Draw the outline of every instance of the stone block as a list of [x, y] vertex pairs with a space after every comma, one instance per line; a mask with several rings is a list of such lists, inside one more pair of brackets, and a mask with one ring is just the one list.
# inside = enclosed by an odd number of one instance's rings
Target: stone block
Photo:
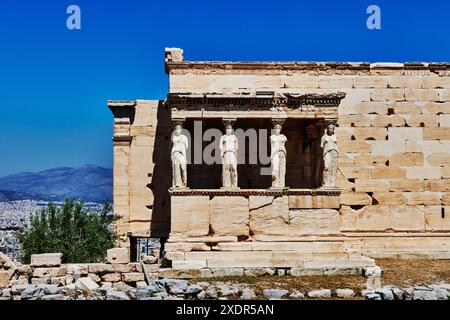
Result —
[[207, 236], [209, 233], [210, 220], [209, 219], [209, 196], [171, 196], [171, 235], [181, 234], [191, 236]]
[[441, 114], [449, 114], [450, 112], [450, 102], [441, 103], [433, 102], [427, 102], [429, 103], [425, 103], [424, 108], [425, 109], [424, 113], [434, 114], [438, 115]]
[[445, 167], [441, 167], [441, 174], [442, 178], [449, 179], [450, 177], [450, 166], [443, 166]]
[[425, 140], [423, 141], [408, 141], [406, 142], [407, 146], [407, 152], [420, 152], [424, 153], [425, 157], [432, 153], [440, 153], [444, 150], [450, 149], [450, 141]]
[[387, 104], [388, 103], [384, 102], [366, 101], [368, 102], [362, 102], [358, 103], [355, 107], [355, 113], [358, 114], [372, 114], [387, 115]]
[[257, 259], [251, 258], [244, 258], [230, 259], [208, 259], [207, 264], [208, 268], [228, 268], [232, 267], [243, 268], [269, 268], [273, 267], [273, 263], [272, 263], [271, 259]]
[[425, 221], [424, 212], [423, 208], [418, 207], [406, 206], [392, 206], [390, 209], [391, 214], [390, 217], [390, 227], [395, 230], [400, 231], [425, 231]]
[[[434, 154], [430, 154], [426, 159], [428, 164], [432, 166], [450, 166], [450, 153], [432, 153]], [[447, 151], [450, 152], [450, 150]]]
[[339, 196], [324, 196], [318, 195], [314, 196], [308, 195], [289, 195], [289, 209], [307, 209], [314, 208], [318, 209], [325, 208], [339, 208]]
[[34, 267], [56, 267], [61, 265], [62, 255], [62, 253], [47, 253], [43, 254], [32, 254], [31, 257], [31, 263], [30, 265]]
[[75, 283], [76, 288], [88, 293], [91, 291], [96, 289], [99, 288], [99, 285], [89, 277], [82, 277], [84, 278], [79, 278]]
[[424, 164], [424, 156], [422, 153], [418, 152], [408, 152], [406, 153], [399, 153], [393, 154], [389, 156], [389, 165], [396, 166], [419, 166]]
[[437, 232], [442, 231], [446, 232], [450, 231], [450, 206], [425, 206], [425, 227], [426, 231], [430, 231]]
[[325, 234], [329, 235], [333, 234], [339, 234], [340, 229], [339, 224], [339, 213], [337, 210], [329, 209], [316, 209], [310, 210], [306, 209], [304, 210], [299, 209], [295, 210], [290, 210], [289, 214], [290, 226], [289, 236], [296, 236], [306, 235]]
[[130, 273], [123, 273], [122, 276], [122, 281], [127, 282], [132, 282], [145, 281], [145, 277], [144, 273], [138, 272], [134, 272]]
[[341, 75], [331, 76], [328, 75], [324, 76], [319, 75], [319, 87], [322, 88], [352, 88], [353, 86], [354, 76]]
[[309, 268], [291, 268], [289, 274], [292, 276], [323, 276], [324, 274], [324, 268], [315, 268], [317, 269]]
[[286, 235], [289, 231], [289, 203], [288, 196], [272, 197], [274, 196], [249, 196], [250, 222], [250, 235]]
[[422, 78], [422, 84], [423, 88], [431, 88], [429, 89], [438, 88], [450, 88], [450, 77], [444, 77], [433, 75], [435, 76], [426, 76]]
[[46, 277], [61, 277], [66, 275], [67, 273], [67, 267], [65, 266], [62, 266], [58, 267], [42, 267], [34, 268], [33, 273], [33, 277], [43, 278]]
[[215, 196], [210, 202], [210, 222], [212, 231], [214, 235], [224, 236], [231, 235], [237, 236], [249, 234], [249, 208], [248, 199], [244, 197], [239, 197]]
[[425, 180], [424, 183], [424, 191], [437, 192], [450, 192], [450, 179], [442, 179], [440, 180]]
[[436, 115], [422, 115], [414, 114], [412, 115], [404, 115], [406, 122], [409, 127], [437, 127], [439, 123], [439, 117]]
[[0, 271], [0, 289], [4, 288], [8, 288], [9, 286], [9, 282], [12, 275], [12, 272], [8, 270], [9, 271], [1, 270]]
[[419, 205], [440, 205], [441, 203], [441, 197], [439, 193], [431, 192], [413, 192], [409, 193], [404, 193], [407, 198], [407, 204], [416, 206]]
[[390, 104], [389, 108], [391, 112], [397, 115], [405, 115], [420, 114], [423, 112], [425, 105], [423, 102], [413, 102], [409, 101], [407, 102], [395, 102], [391, 104]]
[[336, 135], [338, 140], [351, 140], [353, 133], [353, 129], [355, 128], [343, 128], [337, 127], [335, 130]]
[[387, 88], [388, 81], [388, 77], [382, 76], [358, 76], [354, 78], [354, 88]]
[[353, 191], [354, 185], [354, 183], [347, 180], [344, 176], [340, 170], [337, 171], [336, 184], [335, 182], [336, 187], [342, 190], [343, 191]]
[[107, 282], [117, 282], [121, 281], [121, 274], [119, 273], [106, 273], [108, 274], [103, 274], [101, 277], [102, 281]]
[[356, 179], [355, 184], [355, 191], [360, 192], [385, 192], [389, 191], [389, 181], [385, 180], [374, 180], [360, 179]]
[[[394, 154], [401, 153], [405, 153], [406, 151], [406, 144], [404, 140], [388, 140], [384, 141], [370, 141], [371, 145], [372, 155], [386, 155], [388, 156]], [[357, 152], [359, 151], [354, 151]]]
[[240, 277], [244, 276], [244, 269], [242, 268], [216, 268], [211, 270], [213, 276], [216, 277]]
[[441, 201], [442, 205], [450, 205], [450, 193], [443, 193], [442, 196]]
[[387, 140], [387, 138], [388, 132], [386, 128], [376, 127], [370, 127], [368, 128], [360, 127], [358, 128], [354, 128], [354, 132], [353, 133], [354, 137], [358, 140]]
[[422, 140], [422, 128], [400, 127], [389, 127], [388, 130], [389, 140], [398, 141], [404, 141], [408, 140], [415, 141]]
[[376, 166], [372, 168], [372, 179], [401, 179], [406, 177], [406, 171], [404, 168], [392, 166], [391, 165], [389, 166]]
[[405, 99], [408, 101], [439, 101], [439, 91], [432, 89], [418, 89], [406, 88], [405, 91]]
[[440, 179], [441, 177], [441, 168], [439, 167], [430, 167], [412, 166], [408, 166], [410, 167], [406, 167], [406, 175], [407, 179]]
[[387, 155], [374, 155], [367, 153], [362, 153], [357, 155], [354, 159], [354, 164], [357, 165], [364, 165], [368, 166], [377, 165], [386, 165], [389, 158], [389, 156]]
[[421, 180], [399, 179], [401, 180], [390, 180], [389, 185], [389, 191], [394, 192], [401, 191], [406, 192], [404, 191], [415, 192], [419, 192], [424, 190], [424, 182]]
[[438, 127], [434, 128], [430, 127], [430, 128], [425, 127], [424, 129], [423, 127], [423, 139], [428, 140], [450, 140], [450, 126], [449, 128], [443, 127]]
[[362, 152], [371, 152], [371, 144], [365, 141], [338, 141], [338, 147], [341, 153], [342, 152], [357, 152], [355, 153]]
[[183, 261], [172, 261], [172, 268], [175, 269], [199, 269], [206, 268], [207, 264], [206, 265], [206, 260], [185, 260]]
[[444, 127], [449, 128], [450, 126], [450, 114], [440, 114], [439, 117], [439, 125], [440, 127]]
[[120, 273], [131, 272], [135, 271], [135, 266], [131, 264], [111, 264], [97, 263], [93, 263], [88, 265], [88, 269], [89, 273], [101, 274], [108, 273]]
[[405, 119], [402, 117], [398, 115], [391, 115], [379, 114], [381, 115], [376, 115], [371, 121], [371, 126], [374, 127], [404, 127], [405, 125]]
[[366, 127], [370, 126], [371, 118], [366, 115], [362, 114], [355, 114], [351, 115], [339, 115], [338, 122], [339, 126], [342, 127]]
[[401, 101], [405, 100], [405, 90], [403, 89], [373, 89], [371, 93], [371, 99], [374, 101]]
[[340, 204], [342, 205], [346, 205], [350, 206], [355, 205], [368, 205], [372, 204], [372, 199], [367, 193], [363, 192], [342, 192], [340, 196]]
[[356, 217], [355, 226], [356, 230], [361, 231], [383, 231], [390, 228], [390, 206], [375, 205], [373, 206], [367, 206], [355, 211], [355, 219]]
[[107, 250], [107, 259], [108, 263], [115, 264], [122, 264], [129, 263], [130, 261], [130, 256], [127, 248], [113, 248]]
[[375, 192], [372, 196], [374, 200], [375, 200], [381, 205], [399, 205], [406, 204], [407, 200], [406, 196], [401, 192]]
[[67, 273], [73, 275], [73, 274], [80, 275], [87, 275], [88, 273], [88, 264], [68, 264], [66, 265], [67, 269]]
[[422, 84], [422, 77], [418, 76], [392, 76], [388, 77], [388, 87], [391, 88], [421, 88]]

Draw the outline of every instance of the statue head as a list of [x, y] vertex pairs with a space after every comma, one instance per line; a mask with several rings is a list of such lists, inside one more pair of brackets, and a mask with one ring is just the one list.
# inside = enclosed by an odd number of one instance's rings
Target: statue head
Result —
[[281, 132], [282, 126], [280, 124], [276, 124], [274, 127], [274, 133], [275, 135], [279, 135]]
[[335, 126], [332, 124], [330, 124], [327, 126], [326, 133], [331, 136], [332, 135], [334, 135], [335, 131]]
[[182, 131], [182, 129], [183, 129], [181, 125], [176, 125], [175, 127], [174, 134], [178, 136], [181, 135]]
[[227, 125], [225, 128], [226, 135], [232, 135], [234, 130], [233, 131], [233, 127], [231, 125]]

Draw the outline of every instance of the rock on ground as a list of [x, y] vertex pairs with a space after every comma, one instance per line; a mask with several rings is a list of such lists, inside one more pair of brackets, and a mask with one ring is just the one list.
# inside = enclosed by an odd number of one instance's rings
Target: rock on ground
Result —
[[242, 290], [241, 297], [242, 300], [255, 300], [257, 297], [253, 289], [247, 288], [246, 288]]
[[331, 298], [331, 290], [329, 289], [322, 289], [318, 290], [313, 290], [308, 292], [308, 297], [313, 298]]
[[337, 297], [346, 299], [351, 298], [355, 296], [355, 292], [352, 289], [346, 288], [342, 289], [337, 289], [336, 292]]
[[130, 300], [130, 298], [125, 292], [121, 291], [113, 290], [111, 290], [107, 292], [106, 296], [106, 300]]
[[280, 299], [285, 297], [289, 294], [288, 290], [280, 289], [266, 289], [264, 290], [263, 291], [263, 295], [268, 299]]

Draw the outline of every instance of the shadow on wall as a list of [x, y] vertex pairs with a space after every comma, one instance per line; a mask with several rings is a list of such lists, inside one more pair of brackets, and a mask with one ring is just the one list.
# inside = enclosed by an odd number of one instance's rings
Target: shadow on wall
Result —
[[151, 237], [168, 237], [170, 230], [170, 197], [168, 191], [171, 185], [170, 149], [171, 125], [171, 119], [170, 108], [161, 100], [158, 106], [155, 139], [153, 153], [153, 159], [154, 167], [151, 176], [151, 183], [147, 186], [152, 190], [154, 199], [153, 201], [151, 223], [150, 227]]

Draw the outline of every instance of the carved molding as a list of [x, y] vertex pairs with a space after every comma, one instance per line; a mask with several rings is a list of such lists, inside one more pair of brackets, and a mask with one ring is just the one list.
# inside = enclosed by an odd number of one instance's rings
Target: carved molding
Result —
[[173, 189], [169, 190], [170, 196], [250, 196], [254, 195], [265, 196], [275, 196], [298, 195], [325, 196], [339, 196], [341, 192], [341, 189], [334, 189]]
[[230, 117], [237, 118], [237, 112], [267, 112], [267, 117], [274, 117], [269, 112], [291, 112], [289, 117], [337, 119], [337, 110], [340, 103], [346, 94], [342, 92], [320, 94], [316, 93], [296, 94], [283, 94], [271, 92], [256, 92], [256, 95], [246, 94], [227, 95], [213, 94], [192, 94], [188, 93], [172, 94], [168, 95], [167, 103], [175, 115], [178, 112], [205, 112], [205, 116], [210, 112], [221, 112], [230, 113]]

